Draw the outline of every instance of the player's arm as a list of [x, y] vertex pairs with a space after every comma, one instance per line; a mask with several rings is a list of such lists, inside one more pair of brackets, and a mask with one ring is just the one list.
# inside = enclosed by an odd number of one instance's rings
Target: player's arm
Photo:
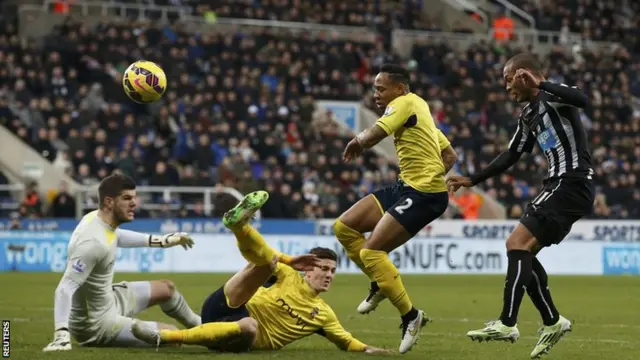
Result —
[[379, 125], [380, 124], [375, 124], [370, 128], [363, 131], [356, 135], [355, 139], [363, 149], [367, 149], [371, 148], [376, 145], [390, 134], [386, 130]]
[[346, 161], [350, 161], [355, 156], [359, 155], [364, 149], [368, 149], [374, 146], [391, 134], [399, 130], [410, 119], [410, 115], [411, 110], [404, 98], [398, 98], [390, 103], [382, 116], [372, 127], [361, 132], [347, 144], [343, 157]]
[[506, 171], [518, 161], [523, 153], [532, 151], [535, 143], [535, 139], [528, 127], [523, 124], [522, 121], [519, 121], [518, 127], [509, 144], [508, 150], [501, 153], [484, 169], [470, 177], [473, 186], [484, 181], [489, 178], [499, 175]]
[[438, 130], [438, 137], [439, 145], [441, 150], [441, 154], [445, 168], [445, 175], [449, 172], [455, 163], [457, 161], [458, 157], [455, 151], [446, 137], [442, 132], [443, 131]]
[[339, 348], [347, 351], [354, 352], [377, 353], [390, 353], [391, 351], [370, 346], [361, 342], [354, 337], [342, 327], [335, 314], [332, 311], [326, 323], [321, 330], [317, 332], [320, 335], [325, 337]]
[[86, 280], [95, 266], [104, 255], [104, 248], [97, 240], [91, 239], [76, 244], [70, 252], [65, 271], [55, 291], [54, 300], [54, 341], [42, 350], [47, 351], [71, 350], [71, 344], [68, 327], [68, 323], [71, 310], [72, 300], [73, 295], [76, 291]]
[[455, 192], [461, 187], [472, 187], [494, 176], [501, 174], [516, 163], [524, 152], [531, 152], [535, 143], [535, 139], [531, 133], [528, 127], [519, 121], [518, 127], [514, 135], [509, 144], [509, 149], [501, 153], [484, 169], [478, 173], [468, 177], [462, 176], [452, 176], [447, 179], [447, 183], [451, 192]]
[[569, 105], [574, 106], [580, 108], [585, 108], [588, 103], [588, 97], [583, 91], [576, 87], [570, 87], [564, 84], [559, 84], [546, 81], [542, 81], [539, 86], [540, 89], [544, 91], [557, 97], [560, 103]]
[[194, 242], [192, 238], [189, 234], [181, 232], [168, 234], [160, 236], [148, 234], [122, 229], [117, 229], [116, 232], [118, 244], [118, 247], [128, 248], [133, 247], [163, 247], [161, 248], [172, 247], [180, 244], [185, 250], [193, 247]]

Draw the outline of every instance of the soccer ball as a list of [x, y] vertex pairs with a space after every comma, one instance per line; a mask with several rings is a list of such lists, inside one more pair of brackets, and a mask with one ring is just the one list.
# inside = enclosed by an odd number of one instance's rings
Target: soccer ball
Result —
[[143, 60], [139, 60], [129, 66], [125, 71], [122, 80], [124, 90], [128, 97], [136, 103], [145, 104], [154, 102], [161, 98], [166, 89], [167, 83], [166, 75], [160, 66], [152, 62]]

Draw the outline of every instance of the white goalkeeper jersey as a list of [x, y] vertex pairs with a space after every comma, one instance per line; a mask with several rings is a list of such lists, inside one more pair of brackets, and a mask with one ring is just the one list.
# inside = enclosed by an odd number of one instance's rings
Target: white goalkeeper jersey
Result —
[[[85, 332], [99, 331], [100, 324], [107, 314], [116, 312], [116, 303], [114, 294], [112, 290], [112, 285], [117, 249], [117, 232], [97, 216], [98, 211], [94, 211], [84, 216], [72, 234], [68, 248], [68, 259], [63, 281], [74, 283], [69, 285], [77, 288], [72, 297], [72, 304], [69, 316], [69, 327], [72, 333], [80, 331]], [[56, 305], [56, 315], [58, 315], [58, 310]]]

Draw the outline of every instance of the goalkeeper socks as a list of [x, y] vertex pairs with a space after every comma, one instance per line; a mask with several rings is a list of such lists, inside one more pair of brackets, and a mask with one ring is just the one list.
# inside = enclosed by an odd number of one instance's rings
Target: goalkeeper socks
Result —
[[503, 307], [500, 319], [504, 325], [511, 327], [516, 325], [519, 310], [525, 291], [525, 287], [531, 282], [532, 276], [532, 253], [526, 250], [511, 250], [507, 252], [508, 262], [508, 267], [503, 297]]
[[345, 249], [349, 258], [371, 279], [371, 276], [360, 257], [360, 252], [365, 243], [365, 236], [356, 230], [352, 229], [339, 220], [336, 220], [333, 225], [334, 233], [339, 241]]
[[190, 328], [201, 324], [201, 317], [198, 315], [191, 309], [181, 293], [175, 290], [171, 298], [167, 301], [159, 305], [163, 312], [168, 316], [176, 320], [184, 326]]
[[276, 256], [280, 255], [267, 244], [261, 234], [250, 225], [245, 223], [242, 227], [236, 229], [232, 229], [237, 239], [239, 249], [244, 258], [249, 262], [257, 266], [271, 264]]
[[367, 270], [372, 276], [372, 280], [376, 282], [382, 292], [392, 303], [398, 310], [401, 316], [407, 315], [413, 308], [413, 306], [400, 277], [398, 270], [389, 258], [387, 253], [383, 251], [366, 249], [361, 249], [360, 256]]
[[240, 335], [241, 333], [240, 325], [236, 322], [217, 322], [212, 323], [206, 323], [193, 328], [180, 330], [160, 330], [160, 338], [163, 343], [172, 343], [196, 345], [202, 345], [206, 346], [209, 343], [219, 341], [229, 337]]
[[543, 320], [544, 325], [549, 326], [555, 325], [559, 319], [559, 313], [552, 299], [548, 286], [548, 277], [544, 268], [535, 256], [532, 259], [532, 279], [526, 288], [527, 293], [540, 313]]

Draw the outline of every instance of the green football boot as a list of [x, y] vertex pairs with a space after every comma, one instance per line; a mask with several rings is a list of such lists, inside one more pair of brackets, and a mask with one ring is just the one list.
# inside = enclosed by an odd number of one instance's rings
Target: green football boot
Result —
[[226, 212], [223, 216], [223, 224], [228, 228], [232, 228], [242, 226], [251, 220], [256, 212], [267, 202], [269, 195], [267, 191], [256, 191], [246, 195], [235, 207]]

